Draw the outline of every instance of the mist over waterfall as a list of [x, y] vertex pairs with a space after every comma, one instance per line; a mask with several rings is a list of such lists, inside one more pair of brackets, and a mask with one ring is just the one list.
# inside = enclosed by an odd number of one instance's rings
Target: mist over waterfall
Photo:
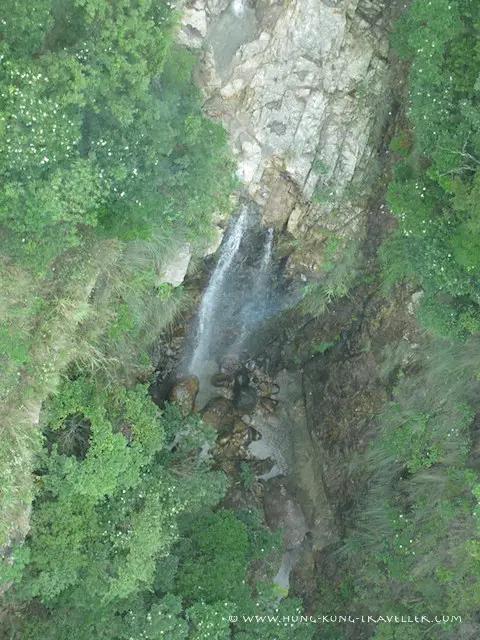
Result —
[[274, 238], [274, 232], [273, 228], [269, 228], [264, 242], [262, 259], [251, 290], [248, 295], [248, 301], [240, 313], [243, 325], [239, 337], [235, 342], [232, 349], [233, 352], [240, 350], [252, 327], [263, 320], [268, 315], [269, 293], [268, 280], [269, 280], [272, 257]]
[[259, 213], [253, 204], [241, 206], [239, 213], [231, 222], [219, 251], [219, 257], [203, 295], [191, 332], [185, 360], [185, 369], [203, 379], [207, 376], [207, 371], [217, 370], [224, 360], [239, 359], [249, 350], [252, 341], [265, 321], [285, 309], [291, 299], [282, 276], [282, 265], [274, 257], [275, 235], [273, 228], [267, 230], [262, 226]]
[[274, 229], [269, 227], [267, 234], [267, 238], [266, 238], [264, 254], [262, 259], [261, 268], [261, 274], [264, 274], [267, 270], [271, 262], [272, 256], [273, 243], [274, 235]]
[[245, 12], [246, 8], [246, 4], [245, 0], [233, 0], [232, 5], [231, 5], [233, 13], [238, 16], [239, 16]]
[[209, 350], [217, 308], [221, 299], [223, 286], [235, 256], [238, 250], [247, 225], [248, 213], [247, 207], [243, 205], [239, 215], [235, 221], [226, 241], [222, 245], [219, 260], [204, 294], [198, 312], [195, 346], [189, 368], [192, 373], [197, 373]]

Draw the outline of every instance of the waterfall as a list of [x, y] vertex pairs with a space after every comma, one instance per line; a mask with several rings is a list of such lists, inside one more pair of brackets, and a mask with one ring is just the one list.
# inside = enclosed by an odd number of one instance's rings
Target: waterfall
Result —
[[233, 0], [231, 7], [234, 14], [238, 16], [242, 15], [245, 12], [246, 8], [245, 4], [245, 0]]
[[199, 309], [197, 321], [196, 344], [190, 364], [189, 369], [191, 373], [198, 373], [199, 368], [208, 355], [217, 306], [222, 294], [222, 289], [233, 261], [237, 253], [247, 225], [248, 215], [247, 206], [242, 206], [241, 210], [226, 241], [222, 245], [220, 252], [220, 258], [213, 273], [202, 299]]
[[243, 319], [243, 324], [241, 332], [232, 349], [233, 352], [239, 350], [247, 336], [251, 326], [264, 319], [267, 310], [268, 296], [268, 283], [269, 269], [272, 259], [274, 235], [274, 229], [269, 227], [265, 240], [260, 268], [254, 282], [249, 301], [242, 310], [241, 315]]
[[274, 234], [274, 230], [272, 227], [268, 229], [267, 234], [266, 241], [264, 247], [264, 251], [262, 259], [260, 271], [260, 275], [263, 279], [268, 270], [269, 266], [271, 262], [273, 245]]

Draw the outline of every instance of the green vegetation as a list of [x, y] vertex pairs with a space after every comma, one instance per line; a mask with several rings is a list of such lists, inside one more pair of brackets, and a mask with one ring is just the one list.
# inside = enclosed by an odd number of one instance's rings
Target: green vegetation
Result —
[[404, 132], [392, 141], [392, 148], [398, 157], [389, 191], [389, 203], [399, 222], [397, 234], [383, 247], [382, 255], [388, 283], [405, 277], [419, 284], [425, 292], [420, 312], [421, 321], [431, 330], [442, 336], [463, 339], [480, 330], [480, 286], [478, 276], [480, 264], [480, 151], [479, 86], [480, 50], [479, 36], [480, 22], [480, 8], [477, 0], [433, 0], [427, 3], [416, 0], [396, 24], [394, 43], [400, 56], [410, 62], [408, 123]]
[[[358, 243], [352, 242], [348, 247], [344, 247], [344, 242], [333, 235], [326, 244], [325, 251], [325, 261], [322, 273], [322, 282], [318, 283], [313, 282], [304, 286], [302, 299], [299, 306], [300, 310], [303, 314], [315, 317], [323, 314], [331, 303], [347, 295], [354, 278], [354, 267], [357, 261]], [[341, 250], [341, 257], [334, 258]]]
[[[479, 526], [478, 427], [480, 364], [480, 280], [479, 208], [480, 162], [479, 76], [480, 66], [480, 5], [474, 0], [413, 0], [394, 28], [394, 44], [400, 56], [409, 62], [407, 123], [391, 144], [395, 161], [388, 196], [390, 207], [399, 220], [396, 233], [380, 248], [386, 286], [404, 279], [424, 290], [418, 319], [434, 336], [415, 357], [415, 367], [400, 372], [392, 400], [377, 419], [371, 447], [350, 464], [349, 473], [365, 482], [366, 494], [349, 515], [345, 537], [334, 558], [335, 578], [321, 577], [316, 602], [324, 610], [348, 610], [352, 615], [391, 616], [425, 616], [431, 623], [415, 624], [385, 623], [356, 625], [356, 629], [326, 629], [324, 637], [392, 640], [430, 638], [453, 639], [479, 636], [480, 569]], [[454, 621], [442, 621], [441, 616], [460, 616]]]
[[[460, 346], [438, 341], [430, 345], [419, 360], [423, 368], [414, 376], [402, 376], [395, 390], [394, 399], [379, 418], [378, 433], [368, 452], [358, 459], [356, 473], [368, 478], [368, 493], [353, 514], [350, 527], [336, 560], [338, 564], [338, 584], [321, 583], [320, 591], [324, 606], [354, 609], [358, 615], [368, 612], [375, 617], [391, 615], [427, 616], [434, 624], [411, 625], [406, 636], [404, 625], [384, 624], [362, 628], [357, 637], [391, 639], [428, 637], [427, 629], [436, 628], [431, 637], [450, 639], [457, 638], [467, 629], [475, 638], [479, 632], [477, 615], [480, 598], [480, 561], [478, 535], [479, 513], [478, 503], [479, 479], [472, 465], [472, 441], [475, 431], [474, 414], [478, 411], [480, 344], [476, 336]], [[435, 616], [459, 615], [463, 622], [435, 623]]]
[[[46, 444], [36, 464], [36, 495], [27, 542], [15, 552], [15, 562], [2, 561], [2, 581], [15, 581], [6, 596], [12, 613], [7, 619], [11, 638], [107, 638], [111, 639], [168, 637], [173, 638], [230, 638], [229, 616], [241, 610], [247, 614], [273, 612], [277, 605], [274, 590], [267, 582], [249, 585], [249, 569], [253, 562], [264, 561], [279, 548], [279, 536], [268, 533], [255, 512], [211, 511], [226, 491], [227, 477], [211, 469], [211, 460], [193, 455], [204, 443], [215, 444], [215, 431], [194, 416], [185, 417], [177, 407], [168, 405], [162, 414], [148, 398], [146, 386], [140, 385], [128, 390], [116, 384], [107, 389], [97, 380], [85, 376], [65, 381], [44, 406], [40, 420]], [[291, 629], [275, 637], [293, 638]], [[243, 637], [256, 638], [247, 628]], [[289, 602], [280, 606], [280, 611], [293, 605]]]
[[241, 472], [241, 476], [244, 487], [248, 490], [252, 489], [255, 485], [256, 479], [255, 473], [251, 470], [249, 465], [245, 462], [241, 462], [240, 468]]
[[[190, 81], [193, 57], [172, 43], [172, 29], [176, 16], [165, 2], [134, 3], [130, 0], [74, 2], [51, 0], [32, 13], [18, 8], [16, 2], [8, 2], [3, 23], [1, 96], [2, 180], [4, 188], [0, 208], [2, 225], [6, 231], [3, 247], [22, 262], [42, 272], [56, 258], [70, 248], [84, 244], [92, 235], [125, 239], [152, 239], [158, 227], [165, 229], [180, 221], [187, 235], [196, 235], [209, 220], [213, 200], [224, 197], [223, 184], [229, 175], [223, 170], [225, 131], [202, 116], [199, 92]], [[17, 27], [26, 35], [18, 40]]]
[[169, 288], [161, 279], [164, 264], [180, 244], [209, 238], [211, 214], [228, 210], [228, 200], [233, 184], [232, 163], [227, 155], [225, 130], [202, 116], [200, 91], [190, 82], [194, 58], [173, 42], [177, 15], [164, 0], [74, 0], [42, 0], [33, 7], [7, 0], [0, 25], [0, 141], [2, 146], [0, 212], [0, 286], [1, 292], [0, 367], [2, 371], [0, 390], [2, 431], [0, 473], [1, 487], [0, 546], [23, 536], [22, 514], [32, 498], [31, 474], [33, 459], [40, 446], [35, 426], [43, 399], [58, 386], [61, 371], [72, 360], [79, 371], [104, 369], [110, 381], [128, 382], [149, 372], [148, 348], [185, 302], [182, 291]]
[[[167, 638], [171, 640], [308, 640], [315, 635], [314, 625], [289, 626], [281, 617], [301, 614], [302, 604], [272, 586], [273, 565], [277, 569], [282, 537], [266, 530], [257, 511], [220, 508], [229, 481], [202, 452], [216, 434], [196, 416], [185, 416], [175, 405], [159, 410], [148, 397], [149, 348], [187, 302], [183, 291], [163, 281], [164, 266], [180, 245], [207, 240], [213, 214], [227, 211], [234, 180], [224, 130], [202, 116], [200, 93], [191, 80], [194, 57], [174, 43], [177, 14], [165, 0], [39, 0], [34, 3], [5, 0], [0, 29], [0, 141], [2, 145], [0, 211], [0, 391], [2, 434], [0, 441], [0, 584], [8, 584], [0, 616], [8, 640], [131, 640]], [[410, 63], [408, 122], [392, 142], [395, 164], [388, 199], [399, 222], [397, 232], [381, 249], [386, 285], [406, 278], [424, 290], [419, 319], [439, 337], [417, 358], [415, 375], [400, 375], [393, 399], [378, 418], [372, 446], [349, 469], [365, 480], [366, 496], [351, 518], [338, 555], [335, 583], [322, 574], [317, 598], [324, 612], [462, 616], [464, 623], [435, 623], [432, 627], [383, 625], [355, 627], [355, 637], [384, 639], [478, 637], [480, 488], [475, 461], [474, 420], [479, 408], [480, 126], [479, 112], [480, 10], [477, 0], [414, 0], [398, 22], [394, 36], [398, 54]], [[357, 246], [344, 247], [333, 235], [326, 242], [323, 282], [306, 287], [301, 309], [315, 317], [349, 290]], [[321, 177], [316, 203], [329, 202], [335, 191], [326, 178], [329, 169], [319, 159], [314, 167]], [[229, 621], [229, 616], [278, 614], [279, 623]], [[239, 474], [247, 492], [254, 486], [254, 474], [244, 462]], [[339, 627], [324, 625], [321, 637], [338, 637]], [[313, 353], [325, 353], [333, 343], [312, 344]]]
[[316, 354], [323, 354], [334, 346], [335, 346], [335, 342], [322, 342], [318, 344], [313, 348], [313, 353]]

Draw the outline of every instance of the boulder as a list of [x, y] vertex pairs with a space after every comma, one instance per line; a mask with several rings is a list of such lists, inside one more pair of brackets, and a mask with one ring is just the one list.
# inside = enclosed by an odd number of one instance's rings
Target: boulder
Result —
[[174, 287], [180, 286], [183, 282], [189, 266], [192, 254], [190, 245], [187, 243], [180, 248], [170, 260], [167, 260], [163, 267], [163, 271], [161, 277], [161, 283], [165, 283], [170, 284]]
[[169, 400], [178, 404], [185, 412], [190, 413], [193, 411], [196, 397], [199, 390], [199, 379], [195, 376], [190, 376], [183, 379], [176, 383], [172, 388], [169, 395]]
[[202, 257], [207, 257], [216, 253], [222, 242], [225, 231], [224, 229], [217, 225], [213, 229], [212, 238], [211, 242], [206, 246], [202, 252]]
[[210, 425], [221, 435], [232, 432], [236, 417], [233, 405], [231, 401], [222, 397], [217, 397], [209, 401], [202, 412], [202, 418], [204, 422]]
[[234, 382], [234, 378], [232, 373], [219, 373], [212, 376], [211, 380], [211, 384], [215, 387], [228, 387], [232, 386]]
[[237, 410], [243, 413], [252, 411], [255, 407], [257, 402], [257, 393], [255, 389], [251, 387], [247, 387], [245, 388], [241, 388], [235, 396], [235, 406]]
[[245, 369], [236, 374], [233, 390], [235, 407], [239, 411], [243, 413], [251, 412], [256, 406], [258, 395], [256, 389], [249, 384], [250, 381], [248, 371]]
[[222, 358], [220, 365], [220, 372], [222, 373], [233, 374], [239, 371], [243, 366], [239, 356], [237, 353], [226, 353]]

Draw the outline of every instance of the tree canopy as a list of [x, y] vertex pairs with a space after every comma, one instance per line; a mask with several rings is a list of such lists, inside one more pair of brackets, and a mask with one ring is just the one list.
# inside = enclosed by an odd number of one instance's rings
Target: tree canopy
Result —
[[400, 221], [397, 235], [383, 249], [385, 271], [392, 278], [407, 277], [421, 285], [425, 293], [420, 313], [423, 323], [440, 335], [461, 339], [480, 330], [480, 213], [479, 206], [480, 166], [480, 143], [479, 90], [480, 47], [479, 38], [480, 21], [479, 4], [474, 0], [435, 0], [428, 2], [416, 0], [398, 21], [394, 34], [394, 42], [399, 55], [410, 62], [408, 120], [404, 133], [395, 139], [392, 146], [398, 157], [389, 191], [389, 204]]

